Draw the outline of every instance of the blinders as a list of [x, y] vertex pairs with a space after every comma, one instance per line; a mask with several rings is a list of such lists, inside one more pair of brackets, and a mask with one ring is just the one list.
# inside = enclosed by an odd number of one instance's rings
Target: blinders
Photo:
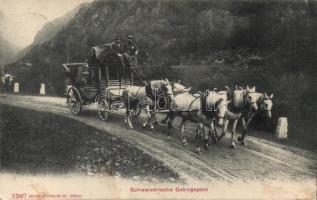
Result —
[[[271, 110], [271, 108], [268, 109], [268, 105], [270, 104], [266, 102], [272, 102], [272, 99], [264, 97], [265, 96], [262, 96], [259, 102], [259, 106], [260, 110], [266, 112], [270, 112]], [[272, 105], [273, 107], [273, 103], [271, 103]]]

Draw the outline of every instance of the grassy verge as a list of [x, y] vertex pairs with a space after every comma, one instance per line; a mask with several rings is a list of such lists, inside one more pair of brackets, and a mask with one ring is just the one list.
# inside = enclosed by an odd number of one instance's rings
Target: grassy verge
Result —
[[155, 179], [160, 179], [168, 181], [178, 180], [179, 176], [161, 162], [156, 160], [152, 157], [119, 138], [67, 118], [50, 113], [42, 113], [30, 110], [8, 106], [0, 105], [0, 119], [1, 153], [2, 171], [18, 173], [37, 174], [47, 173], [52, 174], [74, 173], [90, 175], [115, 175], [117, 176], [151, 181]]

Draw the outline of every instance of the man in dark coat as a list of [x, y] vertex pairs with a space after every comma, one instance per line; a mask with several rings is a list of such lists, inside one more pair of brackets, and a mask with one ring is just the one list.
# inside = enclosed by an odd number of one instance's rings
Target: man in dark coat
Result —
[[112, 50], [116, 53], [122, 54], [124, 53], [123, 48], [121, 36], [117, 36], [114, 41], [112, 45]]
[[131, 69], [134, 68], [137, 66], [137, 55], [139, 51], [139, 50], [135, 43], [134, 44], [134, 39], [133, 35], [128, 35], [127, 38], [126, 42], [125, 42], [123, 47], [124, 51], [125, 59], [129, 66], [130, 71], [127, 71], [126, 76], [128, 76], [130, 80], [130, 82], [132, 81], [131, 79], [132, 73], [131, 75], [132, 70], [135, 74], [136, 73], [135, 69]]
[[127, 53], [130, 56], [136, 56], [138, 53], [138, 49], [133, 40], [134, 40], [134, 37], [132, 35], [128, 35], [127, 40], [127, 41], [124, 46], [124, 50], [126, 54]]

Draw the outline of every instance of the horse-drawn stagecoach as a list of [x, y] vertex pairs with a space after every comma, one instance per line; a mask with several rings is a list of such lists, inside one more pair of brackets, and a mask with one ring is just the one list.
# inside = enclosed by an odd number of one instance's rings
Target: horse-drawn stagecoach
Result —
[[[134, 79], [133, 81], [136, 64], [136, 59], [131, 57], [126, 54], [121, 54], [113, 51], [110, 44], [106, 45], [93, 47], [89, 53], [88, 58], [85, 63], [67, 63], [62, 65], [65, 69], [67, 78], [66, 85], [67, 104], [69, 109], [73, 114], [77, 115], [81, 113], [84, 106], [94, 103], [96, 105], [100, 119], [105, 120], [107, 119], [109, 110], [123, 107], [122, 93], [125, 88], [134, 84]], [[135, 116], [139, 114], [139, 112], [134, 112]]]
[[[138, 75], [134, 64], [128, 54], [115, 52], [110, 44], [92, 48], [85, 63], [71, 63], [63, 64], [67, 74], [68, 79], [67, 90], [67, 103], [70, 110], [73, 114], [78, 114], [82, 111], [82, 107], [94, 102], [97, 108], [100, 119], [107, 120], [109, 110], [125, 107], [126, 111], [126, 115], [125, 122], [131, 129], [133, 126], [129, 116], [138, 116], [144, 107], [147, 112], [147, 121], [142, 125], [145, 127], [149, 124], [152, 130], [154, 128], [156, 111], [167, 112], [169, 117], [168, 126], [170, 136], [173, 120], [177, 114], [182, 117], [181, 128], [183, 145], [187, 144], [184, 131], [185, 121], [191, 120], [197, 123], [197, 152], [201, 152], [201, 147], [204, 131], [204, 126], [208, 125], [209, 131], [209, 136], [205, 135], [205, 138], [213, 137], [215, 142], [219, 140], [226, 133], [229, 121], [233, 119], [232, 142], [231, 146], [235, 148], [234, 138], [235, 130], [238, 120], [242, 118], [243, 130], [242, 135], [237, 139], [243, 144], [245, 144], [245, 137], [248, 124], [256, 113], [260, 112], [264, 113], [269, 118], [271, 118], [272, 99], [273, 95], [269, 96], [265, 93], [256, 92], [255, 88], [239, 89], [234, 90], [232, 99], [233, 103], [229, 110], [227, 107], [228, 102], [227, 97], [232, 95], [229, 88], [225, 93], [215, 92], [207, 92], [203, 96], [202, 94], [194, 95], [186, 93], [184, 89], [178, 94], [176, 94], [174, 82], [174, 90], [169, 80], [154, 80], [146, 83], [142, 86], [134, 86], [133, 74]], [[223, 126], [223, 132], [221, 136], [218, 136], [214, 125], [214, 120], [218, 121], [219, 125]], [[230, 111], [240, 110], [236, 113]], [[206, 146], [211, 141], [205, 142]]]

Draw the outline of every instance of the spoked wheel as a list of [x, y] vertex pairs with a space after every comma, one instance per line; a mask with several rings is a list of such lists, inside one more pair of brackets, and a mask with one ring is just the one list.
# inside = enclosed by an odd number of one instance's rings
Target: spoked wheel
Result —
[[77, 115], [81, 113], [82, 109], [82, 104], [79, 92], [76, 88], [72, 87], [68, 90], [67, 97], [67, 101], [68, 107], [71, 113], [75, 115]]
[[168, 109], [169, 101], [168, 97], [164, 95], [160, 95], [157, 100], [156, 105], [156, 106], [158, 110], [164, 110]]
[[107, 110], [98, 110], [98, 113], [99, 117], [102, 121], [106, 121], [108, 119], [109, 111]]
[[107, 97], [101, 96], [96, 99], [96, 103], [98, 111], [98, 115], [101, 120], [106, 121], [108, 119], [109, 111], [109, 105], [106, 98]]

